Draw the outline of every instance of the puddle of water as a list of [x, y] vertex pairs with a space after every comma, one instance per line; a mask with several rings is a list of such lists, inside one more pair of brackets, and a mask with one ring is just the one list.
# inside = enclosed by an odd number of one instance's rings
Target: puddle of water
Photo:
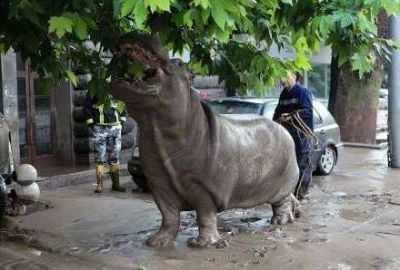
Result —
[[361, 210], [353, 209], [342, 209], [340, 212], [339, 216], [344, 219], [352, 221], [364, 221], [368, 219], [369, 217], [369, 213], [366, 212]]
[[330, 270], [352, 270], [353, 268], [349, 265], [345, 263], [336, 263], [329, 265], [328, 268]]

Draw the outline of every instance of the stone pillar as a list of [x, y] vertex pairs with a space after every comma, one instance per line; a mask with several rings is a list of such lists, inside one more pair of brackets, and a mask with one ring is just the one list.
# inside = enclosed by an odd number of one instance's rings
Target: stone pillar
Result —
[[69, 165], [74, 164], [73, 147], [72, 136], [73, 138], [72, 125], [72, 96], [73, 90], [71, 85], [69, 82], [59, 81], [54, 91], [55, 103], [53, 107], [53, 116], [56, 135], [56, 151], [57, 157], [60, 162], [65, 165]]
[[19, 144], [19, 134], [18, 101], [17, 76], [16, 58], [16, 54], [11, 50], [5, 54], [1, 54], [0, 66], [1, 74], [1, 84], [2, 84], [0, 88], [2, 92], [3, 111], [11, 131], [12, 143], [12, 148], [15, 165], [20, 163]]

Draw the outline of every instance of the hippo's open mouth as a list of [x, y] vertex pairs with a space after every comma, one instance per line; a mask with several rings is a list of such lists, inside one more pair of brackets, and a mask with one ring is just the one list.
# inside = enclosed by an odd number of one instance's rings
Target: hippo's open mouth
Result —
[[166, 74], [163, 68], [163, 63], [165, 62], [161, 59], [154, 53], [140, 45], [132, 42], [125, 42], [120, 45], [120, 49], [121, 53], [125, 56], [131, 61], [138, 64], [143, 68], [144, 72], [143, 76], [137, 81], [144, 83], [153, 85], [163, 80]]
[[165, 73], [161, 67], [156, 67], [158, 68], [148, 68], [145, 72], [145, 74], [141, 80], [147, 83], [154, 83], [160, 81], [165, 77]]

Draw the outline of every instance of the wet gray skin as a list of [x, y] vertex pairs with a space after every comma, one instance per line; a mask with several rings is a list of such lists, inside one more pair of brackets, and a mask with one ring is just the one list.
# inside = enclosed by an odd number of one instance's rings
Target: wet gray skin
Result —
[[140, 140], [140, 158], [155, 201], [162, 215], [162, 220], [160, 230], [147, 240], [148, 245], [158, 247], [174, 245], [179, 228], [181, 211], [196, 210], [199, 230], [199, 237], [187, 240], [190, 246], [209, 246], [221, 240], [216, 225], [216, 213], [232, 208], [248, 208], [264, 203], [271, 203], [273, 211], [273, 220], [280, 224], [293, 221], [291, 194], [295, 187], [298, 177], [298, 167], [296, 161], [294, 144], [288, 132], [281, 126], [267, 119], [259, 117], [227, 117], [214, 114], [207, 105], [202, 104], [196, 94], [190, 89], [188, 73], [180, 61], [168, 58], [159, 42], [155, 39], [140, 34], [132, 34], [121, 38], [120, 47], [122, 54], [146, 67], [148, 76], [143, 80], [132, 83], [122, 80], [115, 80], [110, 84], [109, 91], [117, 98], [124, 101], [129, 112], [139, 125], [141, 133]]

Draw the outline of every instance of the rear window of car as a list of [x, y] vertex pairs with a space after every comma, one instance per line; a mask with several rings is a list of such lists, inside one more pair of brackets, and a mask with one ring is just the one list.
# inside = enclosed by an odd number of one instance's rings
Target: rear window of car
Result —
[[261, 104], [257, 104], [245, 102], [227, 101], [213, 101], [209, 103], [209, 104], [214, 111], [220, 114], [260, 114], [261, 107], [262, 105]]
[[322, 124], [322, 119], [320, 115], [314, 107], [313, 112], [313, 124], [314, 126]]

